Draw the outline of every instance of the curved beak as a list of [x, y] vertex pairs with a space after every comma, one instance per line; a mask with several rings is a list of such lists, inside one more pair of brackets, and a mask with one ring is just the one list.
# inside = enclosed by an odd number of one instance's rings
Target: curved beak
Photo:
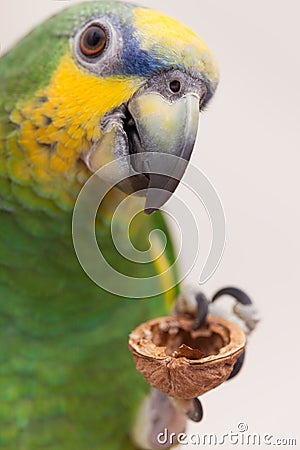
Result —
[[97, 171], [111, 161], [116, 161], [117, 164], [105, 171], [101, 170], [101, 178], [109, 180], [116, 180], [116, 186], [127, 193], [136, 192], [146, 196], [145, 212], [149, 214], [162, 207], [176, 189], [186, 169], [195, 143], [198, 127], [200, 99], [202, 93], [201, 88], [190, 91], [172, 100], [159, 93], [157, 87], [149, 86], [146, 90], [136, 93], [128, 102], [106, 114], [101, 122], [101, 136], [99, 141], [95, 142], [89, 152], [80, 156], [92, 173]]
[[[149, 180], [146, 199], [145, 212], [149, 214], [158, 209], [164, 204], [175, 190], [185, 171], [193, 149], [197, 134], [199, 118], [199, 96], [194, 93], [188, 93], [173, 102], [169, 101], [159, 93], [147, 91], [132, 98], [127, 105], [135, 126], [131, 130], [129, 138], [130, 142], [130, 151], [133, 156], [133, 168], [138, 173], [146, 176]], [[171, 155], [177, 158], [166, 157]], [[138, 154], [139, 158], [134, 158]]]

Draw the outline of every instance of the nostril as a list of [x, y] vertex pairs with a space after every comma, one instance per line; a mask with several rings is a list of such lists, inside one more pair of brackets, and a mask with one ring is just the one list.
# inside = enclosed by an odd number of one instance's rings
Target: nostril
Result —
[[179, 81], [175, 79], [176, 80], [172, 80], [169, 85], [170, 90], [174, 93], [178, 93], [179, 92], [181, 88], [181, 84], [180, 81]]

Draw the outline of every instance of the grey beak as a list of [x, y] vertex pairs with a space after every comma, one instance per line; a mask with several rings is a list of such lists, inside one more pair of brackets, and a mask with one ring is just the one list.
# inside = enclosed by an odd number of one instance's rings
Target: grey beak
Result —
[[195, 143], [198, 128], [199, 116], [199, 95], [192, 93], [188, 93], [176, 101], [170, 102], [158, 93], [146, 92], [131, 99], [128, 105], [129, 111], [135, 123], [137, 134], [132, 137], [138, 158], [134, 159], [133, 167], [136, 172], [146, 175], [149, 179], [145, 208], [145, 212], [149, 214], [158, 209], [164, 204], [176, 189], [185, 171]]

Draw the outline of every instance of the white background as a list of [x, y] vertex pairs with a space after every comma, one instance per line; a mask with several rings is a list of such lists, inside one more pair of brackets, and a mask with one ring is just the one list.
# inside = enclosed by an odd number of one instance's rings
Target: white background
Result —
[[[244, 288], [253, 298], [260, 310], [263, 320], [249, 343], [245, 367], [239, 377], [202, 397], [206, 416], [200, 424], [190, 426], [189, 431], [201, 433], [207, 432], [219, 434], [235, 430], [239, 422], [247, 422], [250, 432], [273, 434], [275, 438], [298, 437], [299, 446], [299, 350], [299, 255], [300, 249], [299, 186], [300, 152], [299, 139], [299, 86], [300, 76], [299, 53], [299, 2], [295, 0], [184, 0], [143, 0], [142, 4], [158, 9], [184, 22], [206, 41], [215, 54], [220, 67], [221, 79], [217, 94], [209, 108], [202, 116], [197, 144], [192, 161], [210, 178], [221, 197], [227, 220], [227, 242], [224, 256], [218, 270], [203, 289], [210, 296], [219, 288], [231, 284]], [[74, 2], [46, 0], [12, 0], [1, 3], [0, 40], [3, 51], [43, 19]], [[199, 223], [202, 233], [204, 257], [210, 245], [210, 230], [204, 214], [200, 213]], [[202, 209], [181, 187], [177, 193], [186, 197], [192, 210]], [[200, 268], [198, 264], [188, 278], [194, 282], [198, 279]], [[188, 249], [185, 249], [185, 259], [188, 266]]]

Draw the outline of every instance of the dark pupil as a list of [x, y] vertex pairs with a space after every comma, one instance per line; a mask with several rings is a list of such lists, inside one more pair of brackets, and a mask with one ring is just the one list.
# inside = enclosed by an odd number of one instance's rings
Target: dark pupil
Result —
[[176, 93], [180, 91], [181, 85], [179, 81], [177, 80], [172, 80], [169, 85], [170, 89], [173, 93]]
[[88, 31], [86, 35], [85, 40], [86, 47], [90, 49], [94, 49], [100, 46], [105, 38], [104, 33], [101, 29], [94, 27]]

